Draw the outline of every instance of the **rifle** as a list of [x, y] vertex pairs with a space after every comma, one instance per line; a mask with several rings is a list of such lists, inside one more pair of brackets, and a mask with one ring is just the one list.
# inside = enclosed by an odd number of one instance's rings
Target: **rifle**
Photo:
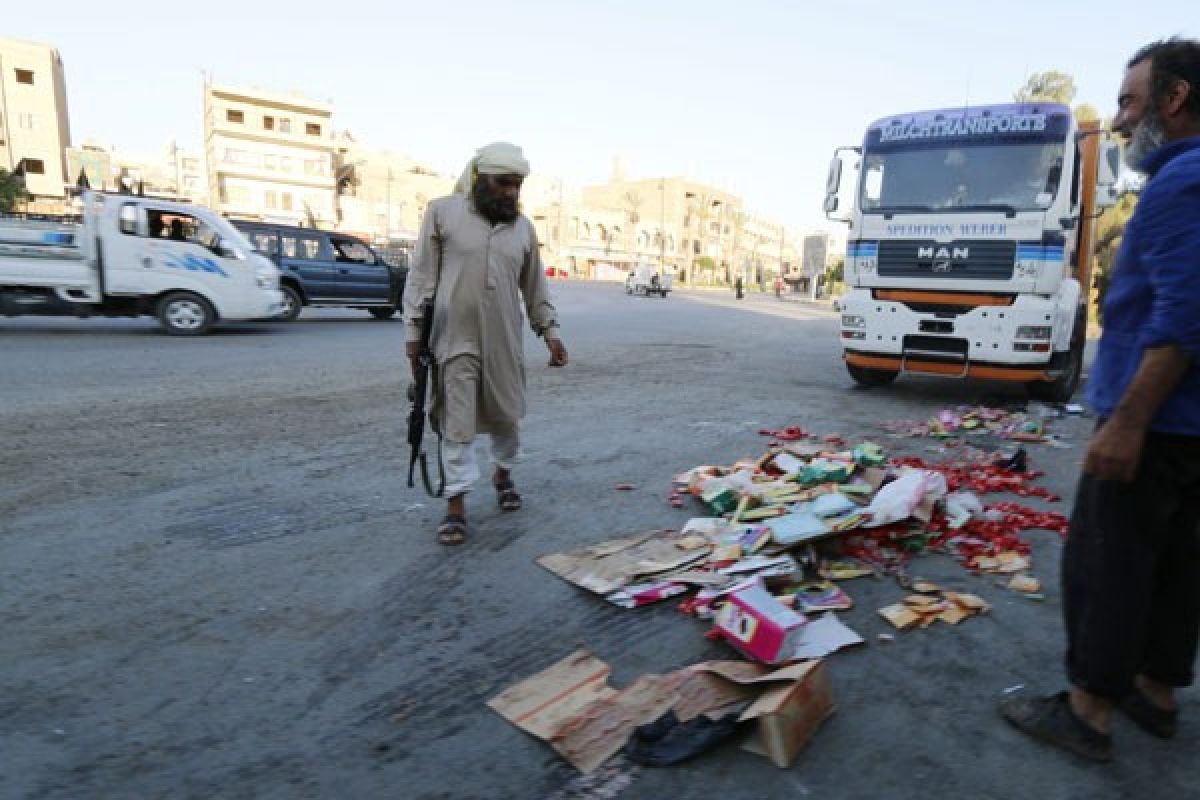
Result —
[[441, 455], [441, 431], [435, 419], [430, 415], [431, 426], [438, 435], [438, 455], [439, 487], [434, 491], [428, 471], [427, 458], [423, 445], [426, 416], [425, 405], [432, 386], [436, 388], [437, 368], [430, 344], [433, 320], [433, 299], [423, 302], [420, 333], [420, 345], [417, 358], [417, 366], [413, 384], [410, 388], [411, 407], [408, 422], [408, 442], [411, 447], [407, 486], [414, 487], [414, 471], [419, 462], [422, 481], [427, 493], [432, 497], [442, 497], [445, 487], [445, 475]]

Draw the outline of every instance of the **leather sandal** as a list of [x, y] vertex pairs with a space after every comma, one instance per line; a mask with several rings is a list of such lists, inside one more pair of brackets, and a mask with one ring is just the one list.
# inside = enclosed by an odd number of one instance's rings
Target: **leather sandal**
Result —
[[460, 515], [447, 514], [438, 528], [437, 533], [439, 543], [448, 546], [455, 546], [463, 544], [466, 539], [468, 531], [466, 519]]
[[497, 499], [499, 507], [504, 511], [518, 511], [522, 506], [522, 497], [516, 492], [514, 483], [511, 478], [493, 483], [497, 493]]

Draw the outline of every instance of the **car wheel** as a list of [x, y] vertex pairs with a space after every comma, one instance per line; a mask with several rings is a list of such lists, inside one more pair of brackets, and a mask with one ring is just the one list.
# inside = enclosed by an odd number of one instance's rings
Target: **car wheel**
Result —
[[299, 293], [294, 287], [285, 284], [280, 288], [283, 296], [283, 310], [278, 314], [278, 318], [285, 321], [294, 321], [299, 315], [303, 305], [303, 301]]
[[376, 319], [383, 320], [391, 318], [396, 312], [396, 307], [376, 307], [368, 309], [368, 312]]
[[199, 295], [189, 292], [172, 292], [162, 297], [157, 306], [157, 317], [168, 334], [182, 336], [194, 336], [206, 333], [215, 319], [215, 313], [209, 303]]

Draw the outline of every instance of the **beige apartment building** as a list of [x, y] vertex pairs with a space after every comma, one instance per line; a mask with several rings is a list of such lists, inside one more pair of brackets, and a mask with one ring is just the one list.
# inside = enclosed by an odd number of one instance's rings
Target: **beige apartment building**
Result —
[[638, 264], [661, 265], [681, 281], [697, 284], [727, 284], [741, 274], [745, 282], [769, 281], [794, 260], [797, 242], [789, 241], [783, 225], [746, 213], [741, 197], [730, 191], [684, 177], [666, 177], [630, 180], [616, 170], [608, 183], [584, 187], [578, 194], [562, 191], [560, 201], [543, 193], [528, 213], [537, 227], [544, 263], [557, 274], [588, 279], [619, 280]]
[[58, 51], [49, 45], [0, 38], [0, 166], [11, 172], [21, 167], [24, 173], [26, 190], [31, 195], [27, 210], [53, 213], [62, 212], [66, 184], [73, 180], [66, 175], [65, 152], [70, 145], [70, 130], [63, 63]]
[[298, 95], [208, 83], [204, 87], [205, 158], [207, 163], [209, 206], [229, 216], [329, 228], [336, 226], [335, 179], [334, 171], [336, 151], [332, 128], [333, 105]]
[[377, 243], [392, 243], [402, 247], [415, 242], [426, 207], [431, 200], [452, 192], [456, 178], [440, 174], [435, 170], [406, 156], [366, 146], [356, 141], [350, 133], [342, 133], [337, 139], [337, 183], [338, 229]]

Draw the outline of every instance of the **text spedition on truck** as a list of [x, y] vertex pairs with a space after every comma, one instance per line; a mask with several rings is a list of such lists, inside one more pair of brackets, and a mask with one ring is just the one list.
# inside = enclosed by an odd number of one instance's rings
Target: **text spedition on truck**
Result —
[[[1070, 399], [1082, 376], [1095, 216], [1115, 201], [1120, 154], [1115, 142], [1102, 136], [1096, 123], [1077, 124], [1068, 106], [1049, 103], [1020, 103], [909, 113], [886, 117], [870, 124], [861, 147], [839, 148], [830, 169], [825, 205], [826, 215], [849, 224], [845, 270], [848, 289], [841, 302], [841, 336], [844, 360], [852, 378], [861, 385], [884, 385], [903, 372], [1024, 382], [1036, 398], [1060, 402]], [[846, 215], [837, 215], [845, 151], [856, 153], [858, 172], [853, 204]]]
[[28, 314], [58, 316], [156, 316], [167, 333], [182, 335], [204, 334], [214, 322], [275, 318], [282, 308], [278, 269], [269, 259], [255, 252], [245, 237], [220, 215], [206, 208], [143, 197], [85, 191], [81, 223], [70, 224], [0, 215], [0, 314], [11, 316]]

